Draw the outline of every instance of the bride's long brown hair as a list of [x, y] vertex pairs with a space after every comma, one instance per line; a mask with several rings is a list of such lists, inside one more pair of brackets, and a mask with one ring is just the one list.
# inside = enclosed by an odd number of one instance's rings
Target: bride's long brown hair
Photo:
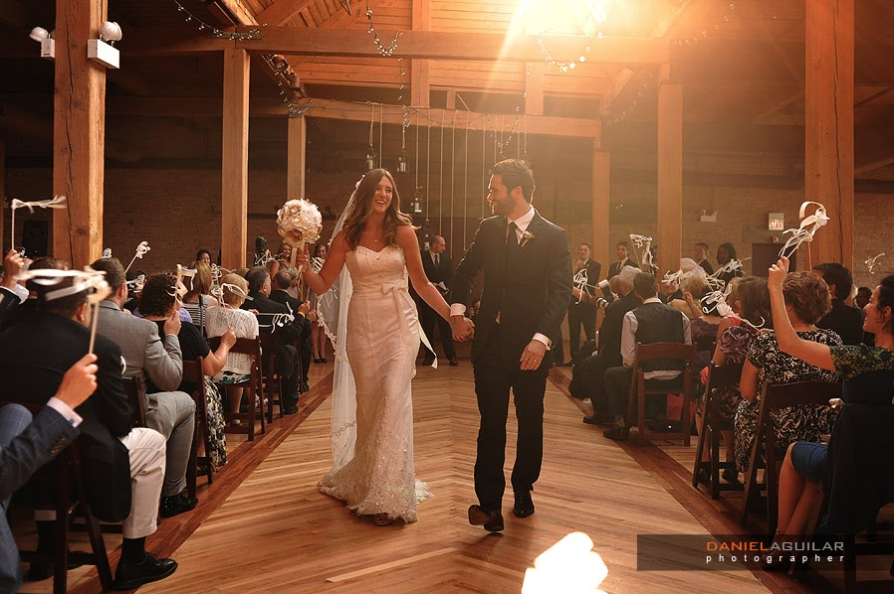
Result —
[[372, 204], [378, 185], [383, 178], [388, 178], [392, 185], [393, 190], [391, 202], [384, 216], [383, 225], [385, 232], [385, 237], [388, 245], [397, 245], [397, 227], [404, 225], [413, 226], [411, 217], [400, 211], [400, 199], [394, 178], [387, 170], [379, 168], [370, 171], [363, 176], [354, 194], [354, 207], [345, 220], [343, 227], [344, 236], [351, 249], [355, 249], [359, 244], [360, 238], [372, 213]]

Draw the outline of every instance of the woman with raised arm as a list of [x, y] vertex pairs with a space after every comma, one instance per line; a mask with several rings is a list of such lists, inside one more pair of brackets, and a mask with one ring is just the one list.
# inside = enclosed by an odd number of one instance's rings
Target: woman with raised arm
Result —
[[[411, 386], [421, 334], [415, 305], [408, 292], [407, 275], [420, 297], [444, 318], [450, 320], [449, 307], [435, 286], [430, 284], [423, 270], [419, 245], [410, 217], [400, 211], [398, 194], [392, 174], [383, 169], [373, 169], [362, 177], [343, 215], [343, 227], [334, 234], [326, 261], [318, 274], [310, 269], [307, 248], [297, 259], [307, 286], [324, 300], [346, 264], [350, 277], [337, 288], [341, 304], [338, 325], [346, 329], [343, 333], [331, 326], [334, 320], [322, 320], [336, 336], [336, 376], [349, 364], [356, 389], [333, 387], [333, 468], [319, 483], [322, 492], [343, 501], [359, 515], [373, 515], [376, 525], [387, 525], [397, 518], [409, 523], [417, 520], [417, 504], [428, 495], [426, 485], [414, 479]], [[347, 417], [336, 421], [342, 395], [351, 401], [356, 393], [356, 420], [351, 420], [351, 406], [346, 406]], [[343, 303], [350, 300], [345, 313]], [[344, 437], [355, 433], [355, 439]]]
[[[894, 376], [894, 331], [892, 324], [894, 308], [894, 275], [885, 277], [872, 293], [869, 303], [865, 307], [864, 331], [876, 334], [876, 346], [831, 346], [804, 339], [798, 335], [789, 317], [783, 292], [783, 284], [788, 273], [789, 261], [783, 257], [769, 269], [769, 289], [775, 332], [780, 351], [818, 368], [837, 372], [842, 379], [842, 393], [846, 406], [857, 404], [890, 408], [892, 403], [892, 380]], [[812, 514], [822, 501], [823, 493], [820, 484], [827, 451], [827, 444], [808, 442], [797, 442], [788, 447], [779, 478], [779, 506], [777, 539], [798, 539], [802, 537]], [[847, 467], [860, 466], [861, 459], [847, 460]], [[772, 563], [768, 568], [776, 569], [788, 565], [783, 559], [783, 563]], [[883, 469], [873, 465], [874, 461], [867, 461], [879, 475], [884, 474]], [[880, 416], [882, 409], [875, 408], [868, 411], [874, 416]], [[837, 435], [839, 423], [835, 423], [833, 435]], [[854, 516], [857, 510], [851, 508], [848, 513]], [[833, 489], [837, 488], [833, 480], [829, 480]], [[870, 509], [867, 517], [875, 518]], [[833, 508], [829, 513], [838, 513]]]

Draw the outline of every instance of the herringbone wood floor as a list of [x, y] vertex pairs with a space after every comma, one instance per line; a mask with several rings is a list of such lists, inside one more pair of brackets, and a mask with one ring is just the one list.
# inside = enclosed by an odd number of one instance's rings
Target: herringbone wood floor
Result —
[[[330, 365], [314, 367], [311, 393], [302, 397], [300, 415], [277, 420], [264, 437], [253, 443], [231, 438], [231, 462], [209, 487], [200, 482], [200, 505], [195, 511], [164, 522], [147, 544], [155, 554], [175, 557], [181, 566], [171, 578], [141, 588], [144, 593], [232, 592], [437, 593], [444, 592], [517, 593], [535, 558], [571, 531], [588, 533], [610, 570], [602, 589], [611, 592], [675, 593], [680, 592], [764, 592], [768, 589], [749, 572], [636, 572], [636, 533], [707, 533], [702, 523], [670, 493], [677, 487], [639, 463], [627, 448], [605, 439], [593, 427], [581, 424], [581, 410], [561, 391], [562, 373], [555, 371], [546, 396], [544, 471], [534, 493], [537, 513], [522, 521], [511, 516], [511, 490], [504, 501], [506, 529], [502, 535], [491, 535], [467, 524], [466, 509], [473, 501], [472, 470], [478, 421], [471, 366], [466, 358], [460, 367], [419, 368], [414, 386], [416, 470], [418, 477], [428, 482], [436, 496], [421, 505], [419, 523], [378, 527], [349, 513], [340, 503], [317, 492], [316, 482], [329, 466], [328, 446]], [[100, 591], [92, 570], [70, 572], [75, 593]], [[514, 458], [515, 423], [510, 414], [508, 466]], [[49, 591], [49, 581], [27, 585], [27, 592]]]

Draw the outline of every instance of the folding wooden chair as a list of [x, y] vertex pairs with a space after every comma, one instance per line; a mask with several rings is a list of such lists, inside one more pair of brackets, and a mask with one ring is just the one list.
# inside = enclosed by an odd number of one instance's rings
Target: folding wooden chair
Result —
[[[232, 433], [247, 433], [249, 441], [254, 441], [255, 431], [255, 423], [260, 416], [261, 429], [260, 433], [266, 433], [266, 421], [263, 407], [261, 369], [261, 343], [259, 337], [254, 339], [239, 338], [230, 350], [230, 353], [249, 355], [252, 359], [252, 365], [248, 380], [239, 384], [225, 384], [226, 387], [240, 387], [244, 389], [248, 398], [248, 413], [234, 412], [227, 412], [226, 417], [228, 424], [226, 431]], [[210, 348], [214, 351], [220, 346], [220, 336], [209, 339]], [[247, 426], [232, 426], [231, 422], [237, 420], [246, 421]], [[260, 411], [258, 411], [258, 402], [260, 402]]]
[[[652, 344], [637, 344], [636, 356], [634, 364], [628, 404], [628, 419], [632, 419], [636, 413], [638, 433], [637, 440], [640, 444], [644, 439], [658, 439], [662, 440], [681, 439], [686, 447], [690, 446], [690, 435], [692, 375], [692, 362], [696, 351], [695, 346], [678, 343], [654, 343]], [[664, 396], [668, 394], [677, 394], [683, 397], [681, 420], [681, 430], [677, 432], [653, 432], [646, 429], [645, 406], [646, 396], [657, 395]], [[661, 380], [646, 380], [641, 365], [644, 362], [657, 359], [682, 361], [681, 375], [676, 379], [667, 381]]]
[[[200, 461], [204, 463], [207, 469], [205, 474], [210, 485], [213, 481], [213, 473], [210, 459], [207, 454], [210, 449], [207, 421], [207, 408], [204, 391], [204, 374], [202, 370], [203, 358], [199, 357], [195, 360], [183, 360], [183, 376], [182, 381], [194, 384], [196, 387], [191, 395], [196, 405], [194, 437], [187, 471], [187, 486], [189, 497], [196, 497], [198, 469]], [[198, 449], [200, 441], [204, 444], [205, 456], [198, 457]]]
[[145, 382], [141, 375], [129, 378], [122, 378], [124, 390], [131, 404], [133, 413], [132, 422], [134, 427], [147, 427], [146, 416], [148, 405]]
[[[775, 410], [804, 405], [828, 406], [831, 398], [841, 398], [841, 384], [817, 381], [808, 381], [785, 384], [765, 384], [762, 388], [757, 426], [751, 450], [749, 466], [746, 476], [740, 521], [741, 525], [746, 525], [750, 510], [750, 504], [760, 491], [766, 491], [768, 527], [768, 534], [775, 534], [778, 518], [778, 467], [782, 461], [776, 459], [776, 431], [770, 414]], [[763, 483], [759, 483], [757, 473], [760, 468], [764, 469]]]
[[[720, 470], [736, 469], [735, 460], [720, 461], [720, 453], [721, 431], [733, 429], [732, 423], [720, 423], [719, 399], [715, 397], [714, 391], [722, 387], [736, 387], [741, 376], [742, 364], [729, 364], [718, 366], [713, 361], [708, 364], [708, 372], [703, 409], [704, 412], [693, 471], [692, 486], [697, 489], [700, 483], [699, 474], [702, 469], [709, 470], [709, 483], [712, 499], [719, 499], [720, 491], [742, 490], [743, 486], [737, 482], [733, 483], [720, 483]], [[705, 447], [710, 447], [710, 460], [706, 462], [701, 461]]]
[[279, 405], [279, 417], [283, 419], [285, 406], [283, 399], [282, 377], [276, 370], [278, 362], [278, 357], [276, 353], [278, 339], [274, 334], [261, 332], [260, 336], [262, 349], [268, 354], [267, 358], [267, 362], [262, 374], [267, 401], [267, 407], [268, 423], [273, 423], [273, 404]]

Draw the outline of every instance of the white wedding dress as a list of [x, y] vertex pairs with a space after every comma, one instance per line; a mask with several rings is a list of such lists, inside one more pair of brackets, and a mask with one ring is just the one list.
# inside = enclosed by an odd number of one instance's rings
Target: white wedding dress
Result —
[[415, 479], [413, 447], [413, 417], [411, 395], [411, 381], [415, 374], [415, 361], [420, 342], [418, 317], [415, 305], [408, 292], [404, 253], [399, 247], [388, 246], [378, 252], [360, 246], [346, 255], [346, 263], [353, 286], [346, 323], [346, 350], [356, 388], [356, 436], [352, 457], [343, 465], [334, 467], [320, 482], [321, 492], [343, 501], [359, 515], [387, 514], [392, 518], [412, 522], [417, 521], [417, 505], [430, 495], [426, 485]]

